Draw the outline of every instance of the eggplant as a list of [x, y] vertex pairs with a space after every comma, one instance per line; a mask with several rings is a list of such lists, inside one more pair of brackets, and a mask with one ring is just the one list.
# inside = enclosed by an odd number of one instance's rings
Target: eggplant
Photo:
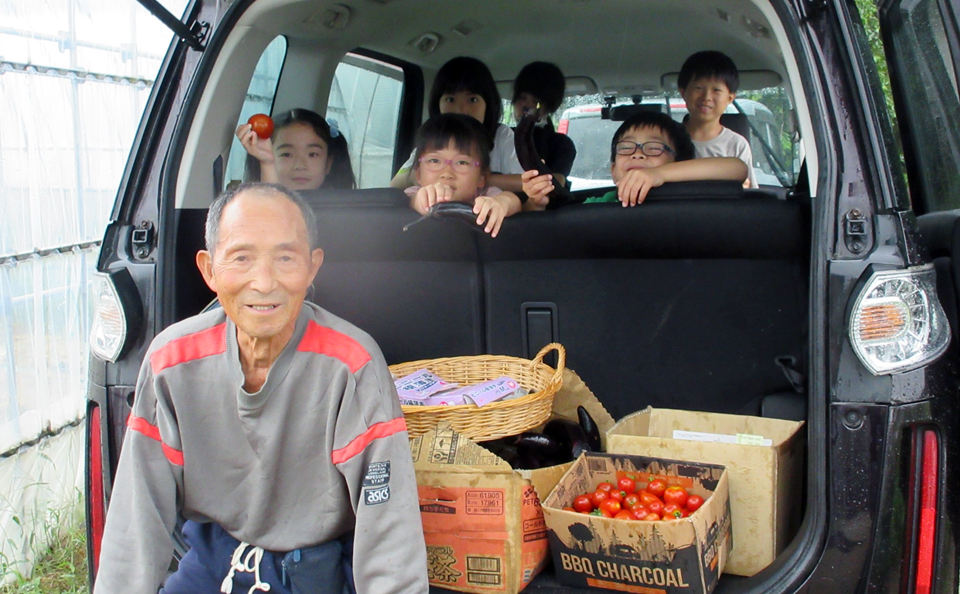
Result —
[[514, 445], [508, 445], [504, 443], [486, 442], [480, 443], [480, 445], [506, 462], [513, 468], [520, 468], [520, 458], [518, 450]]
[[570, 456], [574, 459], [578, 458], [582, 453], [596, 451], [590, 444], [586, 435], [579, 423], [571, 420], [558, 418], [550, 421], [546, 424], [543, 431], [545, 435], [563, 444], [565, 451], [569, 452]]
[[[520, 164], [524, 171], [537, 170], [539, 175], [553, 174], [552, 171], [540, 157], [536, 148], [533, 136], [533, 132], [536, 121], [534, 114], [526, 113], [519, 121], [514, 132], [514, 140], [517, 157]], [[557, 183], [554, 177], [554, 188], [548, 195], [549, 201], [554, 202], [565, 203], [573, 199], [566, 188]]]
[[402, 231], [406, 231], [411, 227], [428, 218], [447, 219], [459, 221], [465, 224], [476, 232], [484, 233], [484, 226], [477, 224], [477, 215], [473, 210], [473, 205], [465, 202], [453, 201], [449, 202], [439, 202], [430, 207], [427, 213], [416, 220], [404, 226]]
[[538, 459], [542, 466], [550, 466], [570, 461], [569, 454], [569, 448], [563, 443], [546, 435], [532, 432], [525, 432], [516, 437], [515, 446], [521, 456], [528, 454]]
[[577, 412], [580, 425], [584, 432], [588, 442], [593, 450], [597, 452], [602, 451], [602, 446], [600, 433], [599, 429], [594, 420], [587, 410], [582, 406], [577, 406]]

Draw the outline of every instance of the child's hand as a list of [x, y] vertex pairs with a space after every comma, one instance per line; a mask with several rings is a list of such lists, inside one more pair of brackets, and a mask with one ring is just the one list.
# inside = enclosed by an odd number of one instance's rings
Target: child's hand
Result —
[[274, 156], [272, 150], [272, 143], [270, 138], [261, 138], [252, 130], [252, 126], [248, 123], [244, 123], [239, 126], [236, 131], [236, 135], [247, 152], [263, 164], [266, 163], [271, 165], [274, 161]]
[[624, 207], [632, 207], [642, 203], [645, 199], [650, 189], [661, 186], [665, 181], [662, 175], [657, 170], [657, 168], [646, 168], [644, 169], [634, 169], [629, 171], [621, 178], [617, 184], [618, 190], [618, 197]]
[[447, 185], [439, 182], [435, 184], [420, 187], [414, 200], [414, 209], [421, 214], [426, 214], [430, 207], [437, 203], [451, 201], [453, 197], [453, 189]]
[[512, 201], [519, 202], [518, 198], [511, 193], [506, 192], [493, 196], [480, 196], [475, 199], [473, 211], [478, 214], [477, 225], [485, 225], [484, 231], [488, 233], [493, 237], [497, 236], [503, 221], [506, 217], [511, 215], [516, 209], [512, 207]]
[[551, 174], [539, 175], [537, 170], [529, 170], [520, 175], [523, 183], [522, 189], [528, 198], [525, 208], [529, 210], [543, 210], [549, 202], [549, 193], [554, 190], [553, 177]]

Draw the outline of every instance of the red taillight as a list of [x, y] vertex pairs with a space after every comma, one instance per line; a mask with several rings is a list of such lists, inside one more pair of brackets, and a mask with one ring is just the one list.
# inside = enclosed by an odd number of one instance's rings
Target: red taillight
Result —
[[569, 126], [569, 119], [560, 119], [557, 129], [557, 132], [561, 134], [567, 134]]
[[928, 594], [932, 591], [933, 567], [936, 539], [939, 475], [939, 446], [937, 434], [932, 430], [924, 430], [922, 436], [922, 444], [921, 474], [918, 478], [920, 483], [920, 503], [916, 563], [915, 594]]
[[97, 571], [105, 520], [105, 508], [102, 466], [101, 421], [99, 406], [92, 406], [88, 412], [87, 425], [88, 436], [87, 469], [87, 516], [91, 570], [94, 576]]

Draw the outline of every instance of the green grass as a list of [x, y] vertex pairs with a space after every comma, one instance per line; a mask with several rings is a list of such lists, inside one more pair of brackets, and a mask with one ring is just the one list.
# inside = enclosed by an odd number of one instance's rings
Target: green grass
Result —
[[85, 529], [82, 523], [62, 535], [46, 553], [38, 558], [32, 577], [28, 577], [16, 574], [16, 579], [12, 584], [0, 588], [0, 594], [88, 594]]

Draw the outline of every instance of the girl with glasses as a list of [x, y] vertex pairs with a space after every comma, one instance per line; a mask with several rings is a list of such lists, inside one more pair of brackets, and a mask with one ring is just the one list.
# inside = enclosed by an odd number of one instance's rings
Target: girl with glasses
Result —
[[[651, 188], [661, 186], [664, 182], [706, 180], [733, 180], [743, 183], [748, 173], [746, 164], [736, 157], [714, 157], [694, 159], [695, 150], [689, 135], [683, 125], [664, 113], [643, 110], [626, 119], [614, 135], [611, 144], [611, 172], [613, 183], [618, 187], [600, 197], [589, 197], [584, 203], [621, 203], [624, 207], [637, 205], [643, 202]], [[531, 202], [537, 202], [554, 188], [549, 176], [536, 176], [534, 172], [526, 172], [524, 176], [523, 190], [528, 194]]]
[[457, 201], [472, 204], [478, 225], [484, 225], [484, 230], [493, 237], [497, 235], [504, 219], [520, 211], [521, 203], [516, 194], [489, 185], [491, 141], [478, 120], [466, 115], [449, 113], [436, 116], [425, 122], [419, 131], [413, 160], [415, 164], [412, 172], [417, 184], [405, 190], [411, 201], [411, 208], [424, 215], [436, 203]]

